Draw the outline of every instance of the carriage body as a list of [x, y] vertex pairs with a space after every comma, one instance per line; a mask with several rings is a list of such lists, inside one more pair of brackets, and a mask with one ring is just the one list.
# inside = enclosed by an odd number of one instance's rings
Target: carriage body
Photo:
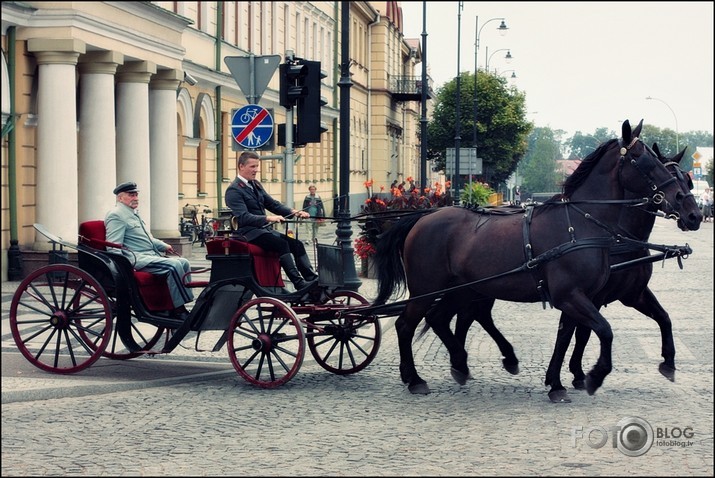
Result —
[[147, 355], [171, 353], [191, 332], [196, 334], [195, 350], [200, 352], [199, 337], [209, 337], [213, 345], [208, 352], [218, 352], [225, 344], [232, 365], [245, 380], [258, 387], [273, 388], [286, 383], [299, 371], [307, 347], [321, 367], [336, 374], [350, 374], [361, 370], [373, 360], [379, 348], [381, 333], [379, 323], [374, 315], [359, 313], [369, 302], [357, 292], [343, 290], [342, 253], [338, 247], [317, 244], [319, 283], [310, 290], [293, 292], [286, 290], [277, 256], [227, 234], [207, 241], [207, 258], [212, 265], [206, 269], [195, 269], [184, 278], [185, 286], [201, 290], [185, 321], [171, 316], [172, 305], [164, 277], [135, 270], [127, 257], [111, 250], [116, 244], [106, 243], [101, 220], [81, 224], [78, 244], [70, 244], [46, 231], [40, 224], [34, 226], [55, 245], [77, 249], [79, 267], [67, 264], [52, 264], [39, 269], [22, 281], [12, 300], [10, 318], [13, 337], [20, 351], [33, 365], [48, 372], [66, 374], [79, 372], [103, 357], [116, 360], [125, 360]]

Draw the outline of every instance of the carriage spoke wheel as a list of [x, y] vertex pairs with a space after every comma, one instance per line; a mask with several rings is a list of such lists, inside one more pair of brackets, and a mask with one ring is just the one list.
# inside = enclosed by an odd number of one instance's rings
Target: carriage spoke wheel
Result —
[[23, 280], [14, 295], [11, 304], [9, 317], [13, 338], [18, 348], [25, 358], [38, 368], [50, 372], [66, 374], [78, 372], [88, 367], [101, 357], [108, 343], [112, 326], [112, 313], [110, 301], [100, 283], [87, 273], [76, 267], [68, 264], [55, 264], [38, 269]]
[[[125, 360], [134, 358], [145, 355], [145, 351], [150, 351], [159, 341], [164, 333], [167, 329], [139, 321], [133, 308], [131, 311], [131, 333], [134, 340], [141, 348], [142, 351], [136, 352], [131, 352], [124, 344], [117, 330], [117, 312], [116, 307], [113, 307], [113, 311], [112, 331], [107, 345], [102, 355], [113, 360]], [[93, 342], [89, 340], [90, 346], [94, 346]]]
[[303, 362], [305, 351], [305, 335], [301, 324], [292, 309], [285, 303], [278, 299], [267, 297], [259, 297], [246, 302], [234, 315], [229, 326], [228, 343], [228, 350], [231, 362], [238, 373], [248, 382], [262, 388], [274, 388], [286, 383], [295, 376]]
[[[332, 317], [326, 320], [320, 319], [319, 325], [325, 332], [320, 331], [308, 320], [308, 329], [307, 340], [309, 348], [314, 358], [324, 369], [339, 375], [345, 375], [355, 373], [367, 367], [374, 359], [379, 349], [381, 338], [381, 329], [379, 321], [373, 317], [361, 317], [350, 316], [346, 317]], [[369, 301], [357, 292], [351, 291], [336, 291], [324, 304], [333, 304], [345, 306], [368, 305]]]

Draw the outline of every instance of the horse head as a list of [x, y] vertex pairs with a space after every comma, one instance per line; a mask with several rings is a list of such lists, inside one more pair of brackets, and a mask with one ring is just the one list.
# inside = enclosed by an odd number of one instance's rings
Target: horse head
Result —
[[670, 159], [665, 157], [661, 152], [656, 142], [654, 143], [652, 149], [664, 165], [674, 177], [681, 190], [681, 195], [677, 198], [680, 202], [679, 209], [681, 212], [675, 214], [678, 226], [682, 231], [694, 231], [699, 229], [702, 221], [702, 213], [698, 207], [697, 201], [692, 192], [693, 187], [693, 183], [689, 174], [681, 169], [680, 163], [685, 154], [687, 147]]
[[639, 138], [643, 123], [642, 119], [636, 127], [632, 130], [628, 120], [625, 120], [622, 126], [622, 137], [619, 143], [619, 150], [620, 158], [618, 170], [619, 182], [624, 189], [643, 197], [646, 202], [657, 204], [667, 217], [679, 218], [685, 196], [676, 178], [670, 173], [656, 153]]

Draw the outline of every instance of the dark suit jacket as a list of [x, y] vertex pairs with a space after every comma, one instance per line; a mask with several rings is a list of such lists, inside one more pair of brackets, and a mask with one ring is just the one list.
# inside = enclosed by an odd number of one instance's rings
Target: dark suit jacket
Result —
[[227, 207], [231, 209], [232, 215], [236, 216], [239, 226], [237, 233], [244, 237], [246, 241], [250, 241], [263, 234], [273, 233], [271, 228], [265, 227], [268, 223], [266, 219], [266, 209], [275, 215], [287, 216], [291, 214], [292, 210], [270, 196], [258, 181], [256, 181], [256, 192], [244, 184], [239, 178], [235, 178], [225, 192], [225, 202]]

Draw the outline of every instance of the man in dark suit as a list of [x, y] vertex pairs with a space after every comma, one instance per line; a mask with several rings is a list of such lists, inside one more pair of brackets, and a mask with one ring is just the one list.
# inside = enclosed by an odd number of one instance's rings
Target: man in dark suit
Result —
[[[281, 266], [297, 291], [316, 284], [318, 277], [312, 267], [304, 246], [300, 241], [272, 230], [272, 224], [281, 223], [289, 216], [304, 218], [310, 217], [308, 212], [289, 208], [270, 196], [256, 179], [260, 164], [259, 155], [254, 152], [246, 151], [240, 155], [237, 164], [238, 173], [236, 178], [227, 189], [225, 195], [225, 202], [238, 222], [238, 233], [245, 240], [266, 250], [278, 253]], [[270, 216], [267, 211], [275, 214]]]

